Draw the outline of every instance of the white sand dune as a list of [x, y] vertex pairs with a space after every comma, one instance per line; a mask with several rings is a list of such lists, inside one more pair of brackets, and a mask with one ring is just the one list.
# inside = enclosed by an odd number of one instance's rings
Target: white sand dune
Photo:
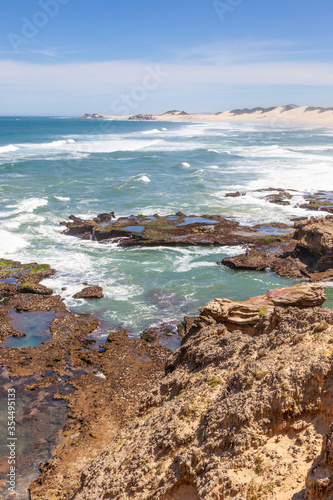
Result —
[[179, 111], [173, 111], [165, 113], [161, 115], [129, 115], [123, 116], [101, 115], [85, 115], [81, 118], [102, 118], [110, 120], [123, 120], [148, 119], [162, 121], [203, 122], [248, 122], [267, 123], [284, 126], [292, 125], [333, 127], [333, 109], [317, 108], [304, 106], [295, 108], [285, 107], [278, 107], [267, 111], [260, 109], [255, 111], [251, 110], [245, 110], [229, 111], [213, 114], [189, 114]]

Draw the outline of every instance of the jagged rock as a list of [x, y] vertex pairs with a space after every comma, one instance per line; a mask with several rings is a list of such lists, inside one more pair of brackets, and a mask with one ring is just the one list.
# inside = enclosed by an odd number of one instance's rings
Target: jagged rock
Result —
[[324, 439], [323, 445], [320, 457], [316, 460], [309, 473], [307, 478], [306, 485], [305, 499], [311, 500], [312, 499], [333, 499], [333, 423], [329, 429]]
[[248, 256], [240, 255], [223, 259], [222, 264], [234, 269], [238, 268], [247, 269], [263, 270], [269, 267], [278, 274], [285, 277], [294, 278], [308, 278], [312, 281], [325, 281], [333, 279], [333, 216], [329, 215], [324, 218], [313, 218], [302, 221], [296, 221], [294, 224], [296, 230], [293, 237], [294, 242], [289, 242], [281, 246], [281, 252], [270, 252], [269, 248], [259, 249], [251, 249]]
[[108, 213], [104, 213], [97, 215], [96, 219], [94, 219], [98, 222], [106, 222], [111, 221], [114, 217], [115, 219], [115, 214], [113, 210], [112, 212]]
[[53, 290], [45, 286], [40, 284], [27, 283], [23, 283], [19, 286], [18, 291], [20, 293], [28, 293], [42, 295], [52, 295], [53, 291]]
[[259, 314], [260, 308], [255, 305], [236, 302], [226, 299], [222, 299], [216, 298], [200, 309], [200, 314], [203, 316], [209, 316], [215, 319], [216, 321], [221, 323], [226, 322], [242, 325], [250, 324], [251, 325], [256, 324], [260, 318]]
[[296, 231], [294, 237], [297, 241], [298, 248], [306, 249], [310, 253], [313, 255], [319, 255], [321, 257], [328, 255], [333, 259], [333, 215], [329, 215], [324, 218], [316, 218], [312, 217], [304, 221], [295, 222]]
[[103, 288], [99, 286], [92, 286], [82, 289], [80, 292], [76, 293], [73, 297], [77, 299], [83, 298], [86, 299], [98, 299], [104, 297], [103, 290]]
[[[333, 310], [317, 308], [277, 307], [273, 305], [274, 312], [266, 315], [261, 333], [251, 337], [242, 331], [229, 331], [210, 316], [199, 316], [187, 322], [192, 332], [168, 361], [165, 378], [142, 399], [141, 409], [137, 419], [123, 428], [119, 434], [83, 472], [80, 485], [73, 496], [75, 500], [96, 500], [104, 497], [140, 500], [184, 498], [203, 500], [226, 499], [252, 499], [331, 498], [332, 430], [328, 429], [333, 416], [333, 371], [331, 345], [333, 338]], [[208, 311], [218, 320], [229, 302], [213, 302]], [[323, 437], [327, 433], [320, 463], [317, 458], [321, 451]], [[318, 336], [318, 324], [326, 325]], [[305, 486], [308, 496], [303, 497]]]

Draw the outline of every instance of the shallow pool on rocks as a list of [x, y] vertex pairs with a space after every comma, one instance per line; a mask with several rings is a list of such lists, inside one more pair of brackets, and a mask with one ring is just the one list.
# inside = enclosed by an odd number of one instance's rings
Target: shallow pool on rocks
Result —
[[59, 316], [60, 314], [55, 313], [54, 310], [49, 311], [27, 312], [22, 312], [18, 313], [15, 309], [12, 309], [8, 316], [13, 326], [18, 332], [27, 334], [26, 336], [20, 337], [15, 337], [11, 336], [6, 338], [6, 339], [0, 346], [0, 347], [15, 348], [37, 347], [43, 342], [51, 338], [51, 334], [49, 330], [50, 325], [53, 319]]
[[0, 426], [2, 430], [2, 438], [0, 442], [0, 499], [9, 498], [8, 486], [6, 482], [9, 471], [8, 456], [9, 458], [8, 437], [7, 429], [8, 425], [8, 389], [15, 389], [15, 417], [16, 427], [15, 436], [16, 498], [27, 500], [29, 496], [27, 490], [30, 483], [40, 475], [39, 468], [40, 463], [45, 462], [51, 458], [56, 447], [62, 440], [61, 430], [67, 418], [68, 407], [66, 400], [54, 400], [54, 394], [58, 391], [64, 394], [73, 391], [71, 387], [57, 383], [50, 387], [33, 390], [26, 390], [26, 388], [40, 381], [42, 377], [38, 375], [22, 378], [16, 377], [10, 378], [8, 370], [0, 368]]

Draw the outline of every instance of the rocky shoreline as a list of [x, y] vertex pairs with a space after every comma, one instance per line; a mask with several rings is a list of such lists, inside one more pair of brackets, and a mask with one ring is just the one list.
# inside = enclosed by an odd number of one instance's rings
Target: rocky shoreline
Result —
[[82, 474], [80, 487], [74, 498], [80, 500], [93, 500], [102, 498], [141, 499], [205, 499], [228, 498], [302, 499], [333, 498], [333, 472], [330, 457], [332, 429], [332, 367], [333, 311], [319, 307], [324, 299], [322, 286], [305, 284], [269, 293], [258, 300], [266, 309], [252, 301], [237, 303], [217, 298], [202, 309], [199, 316], [188, 321], [187, 332], [180, 349], [168, 359], [165, 376], [158, 385], [143, 398], [138, 418], [124, 427], [119, 434]]
[[333, 279], [333, 216], [329, 215], [324, 218], [314, 218], [308, 219], [294, 223], [295, 230], [292, 240], [287, 244], [281, 245], [279, 251], [269, 251], [273, 248], [273, 244], [262, 248], [250, 249], [248, 256], [241, 255], [234, 257], [222, 259], [222, 264], [235, 269], [245, 269], [264, 270], [269, 268], [281, 276], [292, 278], [308, 279], [311, 281], [329, 281]]
[[[94, 340], [89, 339], [89, 334], [99, 327], [98, 319], [89, 314], [75, 314], [68, 311], [60, 296], [52, 295], [52, 290], [38, 284], [42, 279], [55, 273], [48, 265], [28, 264], [2, 259], [0, 263], [0, 295], [1, 299], [0, 318], [0, 366], [9, 371], [8, 387], [11, 380], [33, 381], [25, 387], [26, 399], [31, 395], [31, 405], [36, 399], [45, 404], [50, 390], [55, 387], [54, 398], [67, 401], [69, 412], [67, 422], [63, 430], [55, 458], [41, 466], [40, 471], [42, 475], [31, 484], [29, 490], [31, 499], [69, 498], [76, 491], [83, 465], [88, 463], [115, 435], [126, 422], [134, 417], [142, 392], [147, 390], [163, 376], [165, 361], [171, 351], [155, 342], [146, 342], [141, 339], [130, 339], [126, 331], [110, 332], [106, 343], [99, 349]], [[34, 347], [24, 347], [20, 344], [11, 347], [17, 341], [31, 340], [27, 321], [30, 317], [43, 331], [34, 335], [39, 341]], [[8, 492], [6, 486], [7, 460], [4, 456], [1, 462], [1, 474], [0, 491], [5, 499]], [[19, 461], [30, 462], [34, 452], [31, 448]], [[34, 418], [37, 422], [43, 417], [38, 412]], [[26, 488], [30, 481], [28, 472]]]
[[[40, 283], [44, 279], [56, 273], [47, 264], [27, 263], [2, 259], [0, 263], [0, 366], [7, 371], [11, 380], [26, 381], [25, 394], [42, 402], [53, 388], [55, 400], [66, 400], [69, 413], [54, 457], [40, 467], [41, 474], [29, 486], [30, 499], [91, 500], [105, 498], [124, 499], [212, 499], [219, 498], [295, 500], [333, 497], [333, 471], [330, 459], [332, 407], [333, 310], [321, 308], [325, 298], [323, 286], [304, 282], [290, 288], [270, 290], [267, 294], [241, 302], [233, 302], [226, 298], [214, 299], [201, 309], [197, 317], [185, 317], [183, 323], [162, 325], [142, 332], [141, 339], [130, 339], [126, 331], [109, 332], [106, 344], [99, 345], [89, 336], [99, 328], [99, 321], [92, 314], [75, 314], [67, 309], [62, 298]], [[315, 281], [333, 279], [333, 216], [296, 221], [293, 227], [280, 224], [260, 225], [249, 228], [215, 215], [132, 216], [115, 220], [111, 211], [86, 222], [73, 216], [64, 224], [66, 234], [103, 243], [116, 240], [123, 245], [250, 245], [250, 253], [223, 260], [223, 264], [233, 268], [263, 270], [269, 267], [280, 275]], [[103, 295], [102, 287], [84, 288], [77, 296], [95, 300]], [[40, 325], [40, 331], [23, 330], [31, 318]], [[6, 487], [4, 478], [0, 486], [4, 495]]]
[[292, 226], [281, 223], [259, 224], [252, 227], [242, 226], [237, 222], [218, 215], [186, 215], [180, 212], [165, 216], [156, 214], [149, 216], [139, 214], [126, 217], [114, 218], [114, 212], [100, 214], [91, 220], [84, 220], [73, 215], [68, 216], [69, 221], [64, 221], [60, 223], [65, 227], [64, 234], [86, 240], [92, 240], [102, 243], [116, 243], [120, 246], [126, 247], [133, 246], [194, 246], [198, 245], [205, 246], [239, 245], [252, 244], [259, 246], [267, 243], [291, 241], [294, 230]]
[[234, 269], [272, 270], [281, 276], [291, 278], [308, 279], [312, 281], [328, 281], [333, 279], [333, 214], [322, 218], [312, 218], [293, 222], [293, 227], [280, 223], [273, 223], [248, 227], [240, 225], [236, 222], [217, 215], [187, 216], [179, 212], [174, 215], [162, 216], [155, 214], [151, 216], [136, 215], [113, 220], [114, 212], [101, 214], [90, 220], [83, 220], [71, 215], [68, 222], [60, 223], [66, 227], [64, 234], [88, 240], [94, 240], [100, 243], [116, 243], [121, 246], [187, 246], [198, 245], [202, 246], [247, 245], [251, 247], [249, 253], [223, 259], [222, 264]]

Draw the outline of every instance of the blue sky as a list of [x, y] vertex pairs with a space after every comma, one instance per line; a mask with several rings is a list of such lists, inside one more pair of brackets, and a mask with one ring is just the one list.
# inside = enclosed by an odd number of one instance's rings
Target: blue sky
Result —
[[159, 0], [36, 0], [1, 0], [0, 37], [0, 115], [78, 115], [88, 112], [115, 114], [147, 112], [157, 113], [172, 109], [184, 109], [189, 112], [214, 112], [240, 107], [267, 106], [293, 103], [301, 105], [332, 106], [333, 62], [333, 34], [332, 30], [333, 4], [331, 0], [278, 0]]

